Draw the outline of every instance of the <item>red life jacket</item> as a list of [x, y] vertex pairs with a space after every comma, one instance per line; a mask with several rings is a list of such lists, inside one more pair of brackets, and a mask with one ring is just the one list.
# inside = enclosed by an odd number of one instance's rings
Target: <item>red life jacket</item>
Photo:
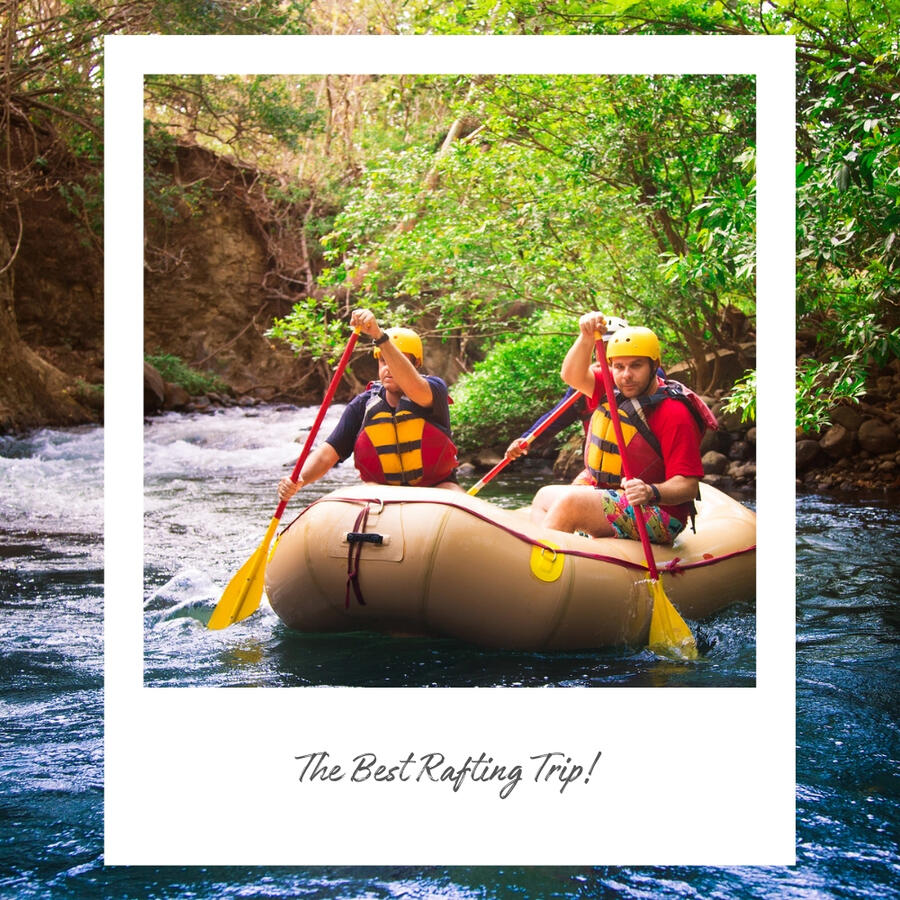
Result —
[[403, 396], [395, 410], [379, 394], [374, 394], [367, 404], [362, 426], [354, 446], [354, 462], [363, 480], [382, 484], [432, 486], [447, 480], [458, 465], [456, 447], [450, 437], [440, 428], [423, 417], [419, 408]]
[[[608, 401], [603, 401], [594, 412], [585, 444], [585, 467], [598, 485], [611, 486], [619, 485], [623, 476], [621, 455], [617, 443]], [[619, 417], [632, 475], [648, 483], [665, 481], [665, 467], [657, 439], [652, 433], [648, 439], [649, 426], [638, 416], [629, 416], [620, 409]], [[645, 411], [652, 404], [640, 404]], [[665, 398], [659, 398], [653, 406]]]

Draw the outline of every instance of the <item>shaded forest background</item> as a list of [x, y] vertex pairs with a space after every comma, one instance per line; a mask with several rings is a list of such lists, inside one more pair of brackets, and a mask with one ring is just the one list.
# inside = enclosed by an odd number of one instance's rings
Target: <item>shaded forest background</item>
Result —
[[[429, 367], [453, 381], [486, 356], [494, 357], [491, 397], [479, 398], [477, 417], [467, 408], [473, 382], [463, 374], [455, 408], [456, 426], [481, 430], [535, 417], [560, 393], [559, 365], [580, 313], [596, 307], [636, 321], [651, 321], [667, 340], [667, 363], [688, 356], [704, 391], [721, 385], [752, 361], [754, 242], [754, 85], [750, 78], [328, 76], [322, 77], [147, 77], [147, 336], [192, 359], [204, 358], [225, 378], [269, 399], [298, 392], [299, 378], [259, 384], [267, 359], [265, 336], [295, 346], [308, 376], [332, 360], [346, 342], [349, 311], [358, 304], [372, 307], [385, 324], [411, 324], [427, 337]], [[240, 297], [260, 311], [253, 330], [234, 312], [228, 315], [230, 334], [210, 340], [226, 296]], [[369, 354], [363, 349], [352, 364], [358, 382], [375, 373]], [[495, 358], [502, 347], [508, 371], [499, 371]]]
[[[654, 326], [666, 339], [668, 360], [686, 359], [688, 379], [703, 392], [722, 391], [744, 372], [735, 397], [752, 411], [754, 355], [754, 99], [752, 78], [505, 78], [333, 77], [303, 79], [151, 77], [146, 80], [146, 350], [173, 355], [249, 397], [316, 400], [351, 307], [366, 303], [391, 322], [408, 321], [428, 334], [431, 367], [459, 383], [457, 412], [484, 407], [478, 372], [489, 372], [497, 396], [496, 421], [517, 422], [547, 408], [559, 391], [556, 364], [579, 312], [595, 306]], [[670, 3], [583, 4], [481, 3], [166, 3], [136, 2], [7, 3], [3, 26], [0, 235], [0, 426], [7, 429], [96, 420], [102, 411], [102, 36], [111, 33], [361, 33], [794, 34], [797, 39], [797, 299], [798, 427], [817, 438], [844, 404], [877, 401], [871, 379], [897, 374], [898, 328], [897, 228], [900, 222], [900, 131], [897, 29], [890, 3]], [[370, 377], [362, 354], [353, 366], [357, 381]], [[472, 427], [492, 427], [482, 415]]]

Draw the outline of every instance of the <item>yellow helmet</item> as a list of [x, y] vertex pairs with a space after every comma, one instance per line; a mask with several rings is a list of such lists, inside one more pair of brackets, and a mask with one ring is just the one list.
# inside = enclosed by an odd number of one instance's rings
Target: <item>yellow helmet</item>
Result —
[[[422, 365], [424, 360], [422, 341], [418, 334], [411, 329], [402, 327], [393, 327], [385, 330], [392, 343], [402, 352], [413, 356], [417, 367]], [[380, 348], [376, 346], [373, 351], [374, 356], [377, 360], [380, 356]]]
[[659, 363], [661, 359], [660, 343], [654, 332], [647, 328], [638, 326], [629, 326], [616, 331], [607, 343], [607, 358], [611, 360], [616, 357], [623, 356], [641, 356], [648, 357]]

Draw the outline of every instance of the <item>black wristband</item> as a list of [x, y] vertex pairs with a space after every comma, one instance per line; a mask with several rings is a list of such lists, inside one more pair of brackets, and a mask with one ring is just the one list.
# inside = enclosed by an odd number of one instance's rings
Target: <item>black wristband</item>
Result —
[[660, 494], [658, 487], [654, 484], [650, 484], [649, 486], [651, 489], [653, 495], [653, 499], [658, 503], [661, 499]]
[[384, 330], [379, 337], [373, 339], [373, 344], [378, 347], [388, 341], [390, 336]]

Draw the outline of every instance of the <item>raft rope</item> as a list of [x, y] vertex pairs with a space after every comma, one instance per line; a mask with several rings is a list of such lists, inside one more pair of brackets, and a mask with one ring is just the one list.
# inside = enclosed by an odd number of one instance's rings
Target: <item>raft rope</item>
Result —
[[[348, 551], [347, 566], [347, 576], [345, 600], [345, 609], [349, 609], [351, 588], [359, 605], [366, 605], [359, 584], [359, 566], [363, 543], [359, 542], [350, 542]], [[365, 501], [365, 505], [358, 515], [353, 528], [354, 532], [364, 532], [370, 510], [369, 501]]]
[[[285, 531], [316, 505], [325, 502], [341, 502], [355, 504], [365, 504], [354, 525], [355, 532], [363, 530], [369, 514], [369, 504], [376, 503], [383, 507], [387, 505], [419, 503], [454, 507], [490, 524], [528, 544], [556, 554], [596, 560], [634, 570], [647, 572], [646, 563], [637, 563], [619, 558], [580, 550], [555, 547], [505, 525], [475, 510], [445, 501], [426, 499], [409, 499], [385, 500], [381, 498], [359, 498], [327, 496], [315, 501], [304, 509], [286, 526]], [[704, 553], [704, 558], [693, 562], [682, 562], [679, 556], [657, 567], [660, 571], [673, 575], [683, 574], [689, 570], [716, 564], [755, 551], [756, 544], [718, 556]], [[352, 585], [359, 603], [364, 605], [358, 583], [359, 561], [362, 547], [361, 543], [354, 548], [352, 544], [348, 556], [348, 574], [346, 606], [349, 606], [349, 593]], [[351, 564], [351, 558], [355, 549], [355, 561]]]

